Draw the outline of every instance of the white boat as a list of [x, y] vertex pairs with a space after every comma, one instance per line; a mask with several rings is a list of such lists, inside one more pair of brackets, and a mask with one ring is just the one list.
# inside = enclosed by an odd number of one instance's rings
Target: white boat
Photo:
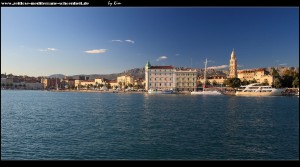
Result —
[[270, 86], [262, 86], [257, 83], [256, 83], [245, 86], [241, 86], [237, 91], [235, 94], [237, 96], [281, 96], [283, 91], [286, 89], [279, 89], [273, 88]]
[[204, 78], [203, 91], [195, 91], [191, 92], [191, 95], [222, 95], [222, 93], [218, 91], [214, 90], [205, 90], [206, 77], [207, 65], [207, 60], [206, 58], [205, 65]]
[[299, 96], [299, 87], [297, 91], [295, 94], [295, 96]]
[[148, 92], [150, 94], [172, 94], [173, 92], [173, 90], [161, 90], [153, 89], [149, 89]]
[[200, 92], [202, 91], [196, 92], [198, 91], [194, 91], [190, 93], [192, 94], [190, 95], [222, 95], [222, 93], [218, 91], [204, 91]]

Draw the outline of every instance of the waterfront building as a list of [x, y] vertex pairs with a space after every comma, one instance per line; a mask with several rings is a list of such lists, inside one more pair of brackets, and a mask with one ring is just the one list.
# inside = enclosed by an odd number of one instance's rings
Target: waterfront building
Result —
[[[25, 82], [25, 88], [25, 89], [32, 90], [40, 90], [44, 88], [44, 84], [37, 82]], [[24, 84], [24, 83], [14, 83], [14, 84], [19, 85], [22, 84], [20, 85]]]
[[96, 85], [99, 84], [97, 85], [101, 84], [105, 85], [108, 84], [108, 80], [104, 78], [95, 78], [94, 82], [95, 82]]
[[75, 88], [79, 89], [81, 84], [81, 80], [76, 79], [75, 82]]
[[176, 82], [175, 68], [172, 66], [151, 66], [150, 62], [148, 61], [145, 67], [145, 79], [146, 83], [145, 86], [145, 90], [154, 89], [171, 89], [175, 90], [176, 86], [175, 82]]
[[[211, 85], [215, 83], [219, 85], [223, 84], [226, 78], [226, 75], [210, 75], [212, 76], [207, 76], [207, 80]], [[203, 83], [204, 83], [204, 76], [199, 76], [197, 81]]]
[[41, 78], [41, 81], [39, 81], [43, 84], [43, 88], [46, 89], [55, 89], [57, 85], [59, 88], [60, 86], [60, 79], [54, 78]]
[[175, 71], [175, 75], [176, 75], [175, 79], [176, 85], [176, 90], [179, 91], [192, 91], [196, 89], [197, 85], [197, 73], [196, 69], [186, 68], [176, 68]]
[[88, 84], [90, 86], [94, 86], [95, 85], [95, 81], [93, 80], [81, 80], [80, 83], [81, 86], [86, 86], [87, 88]]
[[116, 80], [112, 80], [108, 82], [110, 84], [111, 88], [116, 89], [118, 86], [119, 88], [119, 85], [117, 81]]
[[13, 84], [13, 79], [11, 78], [1, 78], [1, 85], [4, 84], [5, 85], [9, 84]]
[[237, 72], [237, 63], [236, 56], [233, 48], [233, 52], [232, 50], [229, 66], [229, 78], [236, 78], [238, 77]]
[[143, 88], [144, 86], [144, 79], [142, 78], [137, 78], [139, 79], [135, 79], [134, 82], [134, 86], [139, 88]]
[[129, 75], [125, 75], [117, 77], [117, 83], [121, 86], [119, 87], [124, 88], [125, 86], [129, 86], [131, 83], [133, 86], [134, 82], [133, 77]]
[[258, 83], [263, 83], [267, 82], [270, 85], [272, 85], [273, 81], [273, 76], [269, 74], [269, 72], [265, 70], [267, 69], [261, 68], [257, 69], [251, 69], [239, 70], [238, 73], [238, 77], [241, 81], [245, 80], [250, 81], [254, 81], [254, 80]]
[[75, 86], [75, 79], [71, 78], [68, 78], [63, 80], [65, 84], [64, 85], [63, 87], [68, 88], [72, 88], [72, 90]]

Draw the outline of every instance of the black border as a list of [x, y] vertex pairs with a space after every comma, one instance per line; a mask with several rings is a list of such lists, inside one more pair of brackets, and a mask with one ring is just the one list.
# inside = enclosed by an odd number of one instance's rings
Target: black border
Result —
[[284, 6], [288, 7], [295, 6], [299, 7], [299, 0], [56, 0], [58, 1], [52, 0], [5, 0], [1, 2], [1, 7], [60, 7], [193, 7], [202, 6], [206, 7], [239, 6], [266, 6], [271, 7], [280, 6]]

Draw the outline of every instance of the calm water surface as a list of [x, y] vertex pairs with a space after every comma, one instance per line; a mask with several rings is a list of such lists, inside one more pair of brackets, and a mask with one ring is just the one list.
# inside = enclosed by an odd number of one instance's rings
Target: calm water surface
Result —
[[165, 95], [95, 93], [63, 92], [31, 91], [21, 91], [1, 90], [1, 159], [11, 160], [16, 159], [33, 159], [37, 160], [46, 159], [64, 160], [75, 159], [89, 159], [93, 160], [102, 159], [185, 159], [215, 160], [222, 159], [299, 159], [299, 97], [249, 97], [215, 96]]

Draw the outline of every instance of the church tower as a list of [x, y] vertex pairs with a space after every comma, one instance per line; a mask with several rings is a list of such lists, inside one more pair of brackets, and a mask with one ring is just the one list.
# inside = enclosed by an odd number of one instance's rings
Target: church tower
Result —
[[145, 79], [146, 85], [145, 86], [145, 90], [148, 91], [149, 87], [149, 69], [151, 68], [151, 64], [150, 64], [149, 60], [148, 60], [145, 66]]
[[239, 77], [237, 75], [237, 62], [234, 50], [234, 48], [231, 54], [230, 62], [229, 67], [229, 78], [235, 78]]

